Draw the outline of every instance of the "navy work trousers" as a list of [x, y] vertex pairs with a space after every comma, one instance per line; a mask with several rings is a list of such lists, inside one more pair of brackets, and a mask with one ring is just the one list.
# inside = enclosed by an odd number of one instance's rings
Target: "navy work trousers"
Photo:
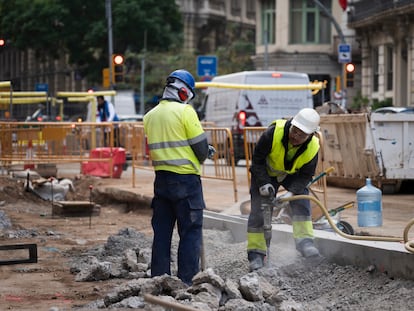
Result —
[[[257, 230], [263, 227], [264, 220], [263, 217], [263, 212], [261, 208], [262, 198], [259, 192], [259, 187], [256, 183], [255, 179], [253, 177], [251, 180], [250, 196], [251, 194], [251, 211], [249, 215], [248, 222], [248, 228], [252, 228], [252, 232], [257, 232]], [[298, 219], [311, 217], [311, 208], [309, 200], [302, 199], [300, 200], [294, 200], [290, 201], [290, 206], [293, 220]], [[283, 183], [278, 183], [276, 178], [272, 176], [271, 183], [277, 192], [280, 186], [285, 184]], [[301, 194], [308, 195], [309, 191], [306, 187]]]
[[199, 272], [200, 268], [200, 256], [202, 240], [203, 210], [205, 207], [200, 176], [196, 175], [185, 175], [164, 171], [156, 171], [156, 175], [154, 183], [154, 196], [151, 206], [153, 210], [152, 222], [152, 226], [154, 234], [152, 250], [151, 277], [166, 274], [171, 275], [171, 243], [175, 224], [177, 224], [179, 239], [177, 264], [178, 262], [178, 271], [177, 276], [186, 284], [191, 285], [193, 276]]

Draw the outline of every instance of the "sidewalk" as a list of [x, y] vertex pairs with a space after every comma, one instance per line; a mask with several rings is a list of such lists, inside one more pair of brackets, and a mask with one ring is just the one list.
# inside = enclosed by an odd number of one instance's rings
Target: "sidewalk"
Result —
[[[333, 187], [328, 186], [327, 194], [328, 210], [334, 208], [351, 201], [355, 202], [354, 207], [341, 212], [340, 219], [349, 223], [357, 234], [380, 236], [385, 236], [402, 237], [404, 229], [407, 224], [414, 216], [414, 192], [409, 194], [403, 194], [383, 195], [382, 199], [383, 209], [383, 225], [380, 227], [358, 227], [356, 195], [356, 189], [349, 189]], [[233, 185], [232, 181], [219, 180], [204, 178], [202, 180], [205, 202], [208, 210], [229, 215], [241, 215], [240, 206], [242, 203], [250, 200], [248, 185], [246, 174], [246, 167], [242, 166], [236, 167], [237, 181], [237, 203], [234, 198]], [[136, 169], [135, 187], [132, 187], [132, 168], [130, 165], [127, 170], [122, 172], [121, 178], [117, 179], [106, 178], [102, 180], [105, 187], [118, 188], [145, 196], [149, 197], [153, 197], [153, 184], [154, 174], [153, 170]], [[58, 173], [58, 177], [72, 177], [80, 174], [79, 165], [75, 164], [59, 166]], [[409, 236], [414, 239], [414, 227], [410, 232]]]

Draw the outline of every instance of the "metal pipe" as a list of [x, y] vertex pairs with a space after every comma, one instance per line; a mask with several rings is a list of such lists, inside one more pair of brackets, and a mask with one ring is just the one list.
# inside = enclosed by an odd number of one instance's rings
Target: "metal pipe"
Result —
[[260, 85], [238, 84], [233, 83], [211, 82], [196, 82], [195, 85], [196, 88], [204, 88], [208, 87], [225, 88], [246, 89], [253, 90], [313, 90], [317, 89], [320, 90], [326, 87], [326, 83], [322, 82], [311, 83], [307, 85], [306, 84], [300, 85], [281, 85], [283, 84], [277, 85]]
[[[47, 96], [47, 92], [39, 91], [33, 91], [35, 92], [27, 91], [16, 91], [11, 95], [14, 97], [25, 97], [29, 96], [32, 97], [37, 96], [41, 96], [45, 97]], [[0, 92], [0, 97], [5, 96], [9, 97], [10, 96], [10, 92]]]
[[116, 95], [116, 91], [114, 90], [110, 91], [97, 91], [92, 93], [86, 92], [65, 92], [65, 91], [57, 93], [56, 97], [65, 97], [84, 96], [96, 96], [100, 95], [104, 96], [106, 95], [110, 96], [112, 95]]

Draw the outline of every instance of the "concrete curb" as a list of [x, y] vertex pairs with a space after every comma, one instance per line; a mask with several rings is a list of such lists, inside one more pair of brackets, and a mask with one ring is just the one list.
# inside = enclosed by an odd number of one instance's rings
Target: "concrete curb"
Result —
[[[361, 240], [362, 241], [343, 238], [336, 233], [322, 230], [314, 230], [315, 236], [315, 242], [322, 255], [329, 261], [334, 262], [340, 265], [352, 265], [367, 269], [368, 273], [376, 270], [389, 276], [394, 277], [414, 280], [414, 269], [412, 269], [413, 255], [404, 249], [404, 243]], [[235, 244], [246, 240], [246, 236], [247, 218], [242, 216], [231, 216], [208, 211], [204, 212], [204, 227], [208, 229], [229, 230], [233, 236]], [[292, 234], [292, 227], [285, 224], [273, 224], [272, 237], [272, 245], [277, 246], [289, 244], [294, 245]]]

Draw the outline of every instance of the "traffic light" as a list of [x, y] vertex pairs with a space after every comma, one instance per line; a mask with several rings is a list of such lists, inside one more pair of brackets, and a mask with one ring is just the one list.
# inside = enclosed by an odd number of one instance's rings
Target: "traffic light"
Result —
[[355, 65], [352, 63], [347, 63], [345, 66], [345, 78], [346, 84], [345, 84], [347, 88], [349, 87], [353, 87], [354, 85], [354, 79]]
[[123, 76], [124, 71], [123, 73], [124, 56], [120, 54], [113, 54], [112, 57], [112, 70], [113, 68], [112, 75], [113, 83], [118, 83], [123, 82], [124, 79]]
[[4, 39], [0, 38], [0, 47], [6, 46], [5, 45], [6, 43]]

